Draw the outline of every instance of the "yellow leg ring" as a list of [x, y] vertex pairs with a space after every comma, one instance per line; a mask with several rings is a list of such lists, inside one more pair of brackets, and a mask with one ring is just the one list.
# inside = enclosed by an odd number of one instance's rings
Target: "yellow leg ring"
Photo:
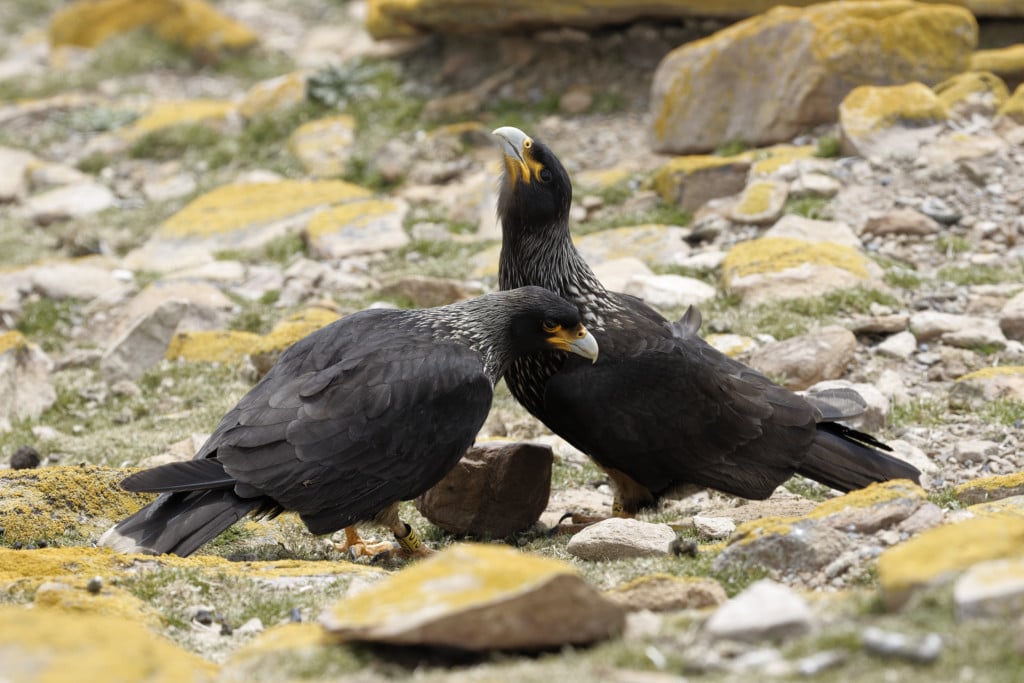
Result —
[[405, 536], [401, 537], [395, 534], [396, 540], [400, 547], [408, 554], [415, 554], [421, 551], [423, 547], [423, 542], [413, 528], [407, 525], [408, 531]]

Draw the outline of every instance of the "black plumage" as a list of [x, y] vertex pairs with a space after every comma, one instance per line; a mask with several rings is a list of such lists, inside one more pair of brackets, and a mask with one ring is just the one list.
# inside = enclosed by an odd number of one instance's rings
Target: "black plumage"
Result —
[[502, 290], [530, 284], [546, 287], [578, 305], [585, 323], [601, 344], [601, 359], [594, 365], [578, 363], [558, 352], [542, 351], [515, 360], [505, 378], [513, 396], [534, 415], [606, 470], [616, 485], [616, 506], [627, 514], [652, 503], [670, 489], [684, 483], [702, 485], [745, 498], [762, 499], [797, 472], [844, 492], [891, 478], [919, 479], [916, 468], [881, 451], [892, 450], [868, 435], [834, 422], [863, 412], [864, 403], [853, 390], [835, 390], [805, 399], [768, 380], [765, 376], [714, 349], [698, 336], [700, 314], [692, 308], [683, 319], [672, 324], [638, 298], [606, 290], [572, 244], [568, 223], [572, 189], [567, 172], [549, 148], [514, 127], [496, 129], [505, 157], [498, 208], [504, 234], [498, 274]]
[[[193, 460], [155, 467], [129, 476], [122, 484], [127, 490], [162, 492], [155, 501], [106, 532], [100, 543], [124, 551], [188, 555], [247, 514], [275, 515], [285, 510], [297, 512], [312, 534], [326, 534], [370, 519], [390, 527], [406, 550], [415, 549], [414, 533], [397, 515], [397, 502], [416, 497], [441, 479], [463, 456], [489, 412], [494, 385], [516, 356], [546, 348], [559, 349], [596, 359], [596, 342], [581, 324], [577, 308], [543, 288], [529, 287], [486, 295], [444, 307], [416, 310], [368, 310], [349, 315], [307, 336], [285, 351], [265, 377], [228, 412]], [[361, 542], [351, 529], [348, 542]]]

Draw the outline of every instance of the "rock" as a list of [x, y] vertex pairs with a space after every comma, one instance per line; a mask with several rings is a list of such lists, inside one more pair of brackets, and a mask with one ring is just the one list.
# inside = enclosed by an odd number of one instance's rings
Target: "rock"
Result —
[[683, 45], [665, 56], [654, 75], [651, 98], [653, 148], [661, 153], [686, 153], [706, 151], [738, 139], [754, 145], [788, 140], [815, 124], [835, 121], [836, 110], [844, 96], [856, 85], [910, 82], [936, 83], [964, 70], [977, 41], [977, 27], [972, 14], [961, 8], [893, 1], [884, 5], [862, 5], [858, 3], [826, 3], [802, 9], [778, 6], [763, 14], [737, 23], [705, 39]]
[[71, 467], [53, 466], [37, 469], [0, 472], [0, 527], [4, 527], [4, 544], [20, 542], [27, 544], [42, 541], [79, 544], [93, 541], [112, 524], [133, 513], [152, 498], [151, 494], [129, 493], [120, 488], [120, 482], [126, 474], [122, 469], [84, 465]]
[[811, 385], [806, 393], [812, 394], [835, 388], [850, 389], [859, 395], [864, 402], [865, 406], [862, 412], [856, 416], [843, 419], [843, 423], [861, 431], [876, 432], [884, 428], [889, 423], [890, 399], [872, 383], [855, 383], [845, 380], [828, 380]]
[[920, 206], [921, 212], [942, 224], [947, 225], [952, 225], [960, 221], [961, 215], [949, 206], [946, 202], [939, 198], [929, 194], [922, 202]]
[[782, 213], [788, 194], [788, 184], [776, 181], [758, 180], [745, 187], [738, 200], [730, 209], [729, 216], [733, 221], [743, 224], [764, 225], [778, 220]]
[[753, 338], [742, 335], [730, 334], [708, 334], [705, 338], [706, 342], [724, 354], [731, 357], [736, 357], [751, 352], [759, 346]]
[[935, 528], [884, 552], [878, 559], [878, 576], [883, 599], [890, 608], [897, 608], [905, 603], [915, 591], [926, 587], [945, 584], [954, 579], [964, 571], [980, 562], [1017, 557], [1024, 541], [1024, 518], [1015, 518], [1005, 514], [971, 519]]
[[751, 366], [770, 377], [783, 378], [783, 385], [792, 390], [805, 389], [818, 382], [841, 377], [852, 360], [857, 347], [856, 336], [844, 327], [832, 325], [813, 332], [763, 346], [752, 353], [748, 361]]
[[589, 87], [584, 85], [575, 85], [568, 88], [559, 98], [559, 110], [569, 115], [577, 115], [582, 114], [589, 110], [594, 101], [594, 97], [593, 93]]
[[244, 119], [250, 120], [260, 115], [278, 113], [299, 105], [306, 101], [306, 93], [308, 73], [304, 71], [295, 71], [282, 75], [273, 77], [256, 83], [248, 89], [238, 106], [238, 111]]
[[420, 308], [440, 306], [457, 302], [482, 294], [478, 289], [472, 289], [462, 281], [450, 279], [430, 277], [419, 275], [403, 276], [392, 282], [386, 284], [380, 289], [379, 296], [410, 303], [413, 307]]
[[1008, 475], [984, 477], [958, 485], [954, 490], [957, 500], [968, 505], [972, 505], [1010, 497], [1024, 495], [1024, 471]]
[[730, 249], [722, 265], [724, 282], [726, 289], [741, 296], [744, 304], [752, 305], [781, 299], [815, 297], [837, 289], [846, 289], [856, 286], [879, 286], [880, 269], [862, 254], [847, 246], [830, 243], [815, 243], [789, 238], [762, 238], [740, 242]]
[[657, 224], [649, 224], [610, 229], [588, 234], [576, 240], [576, 246], [585, 260], [592, 266], [596, 266], [608, 260], [629, 257], [637, 258], [650, 265], [674, 265], [690, 254], [690, 247], [683, 239], [686, 231], [681, 227]]
[[937, 339], [946, 344], [963, 348], [974, 348], [990, 344], [1005, 347], [1006, 339], [996, 321], [986, 317], [951, 314], [934, 311], [922, 311], [911, 315], [910, 328], [919, 343], [927, 343]]
[[430, 522], [451, 533], [484, 537], [501, 538], [526, 529], [536, 523], [548, 504], [553, 458], [551, 447], [528, 443], [500, 442], [482, 442], [473, 446], [459, 462], [440, 482], [416, 499], [416, 507]]
[[134, 270], [149, 270], [163, 272], [210, 263], [217, 251], [256, 249], [283, 235], [307, 226], [315, 213], [327, 207], [369, 198], [371, 194], [368, 190], [346, 182], [331, 180], [313, 181], [284, 180], [267, 183], [239, 183], [222, 186], [197, 198], [166, 220], [155, 233], [142, 247], [131, 252], [123, 260], [124, 267]]
[[115, 197], [108, 187], [99, 183], [90, 181], [82, 183], [53, 189], [29, 197], [24, 203], [24, 212], [36, 223], [44, 226], [56, 222], [88, 215], [109, 209], [115, 205]]
[[1018, 557], [979, 563], [971, 567], [955, 582], [953, 596], [958, 619], [983, 618], [1009, 618], [1024, 613], [1024, 558]]
[[790, 183], [788, 196], [796, 198], [830, 198], [836, 196], [841, 188], [840, 182], [834, 178], [823, 173], [802, 173], [798, 178]]
[[1003, 81], [992, 72], [972, 70], [964, 73], [958, 74], [934, 86], [933, 90], [947, 110], [955, 118], [969, 122], [972, 116], [981, 116], [991, 119], [999, 108], [1009, 97], [1009, 91]]
[[641, 260], [631, 257], [625, 257], [608, 260], [593, 266], [593, 270], [599, 281], [610, 291], [624, 291], [628, 283], [635, 278], [655, 277], [653, 271]]
[[861, 248], [861, 241], [849, 226], [841, 222], [810, 219], [794, 214], [788, 214], [783, 216], [769, 229], [764, 233], [763, 237], [770, 238], [789, 238], [802, 240], [808, 242], [826, 242], [848, 246], [857, 249]]
[[122, 298], [128, 290], [124, 281], [109, 268], [87, 260], [79, 260], [70, 262], [60, 262], [36, 266], [29, 270], [31, 288], [42, 296], [53, 299], [78, 299], [88, 301], [99, 299], [110, 301], [116, 301]]
[[49, 37], [52, 46], [67, 45], [85, 47], [95, 47], [109, 38], [146, 26], [151, 27], [161, 39], [194, 50], [210, 53], [246, 48], [257, 43], [258, 37], [252, 30], [221, 13], [201, 0], [78, 0], [58, 11], [50, 18]]
[[903, 331], [888, 337], [873, 348], [879, 355], [892, 358], [907, 360], [917, 351], [917, 340], [913, 333], [907, 331]]
[[0, 175], [0, 204], [15, 202], [22, 200], [28, 194], [28, 181], [27, 176], [28, 170], [32, 164], [38, 161], [33, 154], [19, 149], [0, 147], [0, 168], [4, 168], [5, 172]]
[[236, 307], [233, 301], [229, 298], [217, 287], [201, 279], [188, 278], [161, 279], [147, 286], [127, 303], [120, 311], [121, 323], [117, 330], [118, 333], [125, 331], [130, 324], [141, 316], [152, 314], [158, 308], [166, 302], [175, 300], [185, 302], [187, 307], [176, 329], [177, 332], [223, 329], [227, 324]]
[[234, 330], [193, 331], [176, 332], [168, 344], [164, 356], [172, 360], [178, 359], [193, 362], [232, 364], [242, 362], [257, 345], [262, 343], [262, 337], [252, 333]]
[[1024, 290], [1005, 303], [1000, 311], [999, 316], [999, 326], [1006, 338], [1019, 341], [1024, 341]]
[[698, 533], [707, 538], [716, 539], [727, 539], [736, 529], [736, 524], [731, 518], [725, 517], [713, 517], [700, 515], [696, 515], [693, 519], [694, 527]]
[[12, 420], [36, 419], [57, 400], [56, 392], [50, 380], [50, 373], [54, 365], [49, 357], [36, 345], [31, 343], [18, 331], [0, 332], [0, 432], [10, 431]]
[[1002, 517], [1011, 516], [1017, 518], [1024, 519], [1024, 495], [1017, 495], [972, 505], [953, 517], [959, 521], [966, 519], [984, 517]]
[[862, 230], [869, 235], [884, 236], [899, 234], [921, 236], [935, 234], [941, 231], [941, 226], [937, 221], [922, 213], [910, 208], [897, 208], [884, 213], [869, 216]]
[[319, 619], [331, 637], [337, 639], [452, 648], [475, 651], [497, 649], [524, 650], [559, 648], [564, 645], [590, 643], [620, 634], [624, 626], [624, 610], [595, 592], [567, 563], [522, 553], [506, 547], [479, 545], [457, 545], [409, 567], [328, 608]]
[[31, 469], [35, 469], [40, 465], [41, 459], [39, 452], [34, 448], [30, 446], [20, 446], [12, 455], [10, 459], [10, 467], [12, 470]]
[[621, 291], [638, 297], [654, 308], [670, 308], [701, 304], [715, 298], [717, 291], [714, 287], [698, 279], [671, 274], [663, 275], [634, 275], [628, 279]]
[[667, 203], [676, 205], [685, 210], [693, 211], [701, 207], [710, 200], [734, 195], [743, 190], [746, 185], [751, 162], [747, 156], [727, 156], [695, 155], [674, 158], [657, 170], [653, 179], [654, 186], [661, 198]]
[[752, 584], [739, 594], [717, 609], [706, 622], [705, 629], [712, 638], [749, 641], [755, 641], [767, 639], [782, 640], [807, 634], [812, 628], [813, 616], [805, 600], [788, 587], [768, 579], [762, 579]]
[[676, 533], [667, 524], [653, 524], [630, 518], [609, 518], [589, 526], [574, 535], [565, 548], [570, 554], [585, 560], [611, 560], [624, 558], [665, 556], [670, 554], [676, 541]]
[[957, 378], [951, 393], [955, 396], [965, 396], [986, 401], [1001, 399], [1024, 400], [1024, 366], [998, 366], [980, 369]]
[[161, 177], [151, 178], [147, 177], [143, 182], [142, 189], [143, 194], [150, 202], [163, 202], [187, 196], [196, 192], [198, 185], [194, 176], [187, 172], [176, 172]]
[[370, 199], [340, 205], [321, 211], [310, 220], [304, 233], [309, 243], [312, 254], [320, 259], [334, 259], [359, 254], [398, 249], [410, 243], [404, 228], [404, 220], [409, 206], [402, 200]]
[[656, 574], [641, 577], [619, 585], [604, 593], [604, 597], [630, 611], [649, 610], [653, 612], [700, 609], [721, 605], [727, 599], [724, 589], [716, 580], [702, 577], [677, 576], [666, 574]]
[[[157, 635], [137, 619], [50, 609], [25, 610], [21, 605], [2, 605], [0, 609], [0, 640], [6, 644], [5, 669], [12, 674], [12, 681], [58, 680], [65, 677], [72, 671], [83, 678], [116, 680], [126, 683], [172, 683], [176, 681], [211, 682], [217, 680], [217, 666]], [[123, 657], [125, 651], [136, 653], [135, 657]], [[47, 638], [38, 638], [39, 633], [49, 634]]]
[[289, 138], [289, 149], [299, 160], [312, 177], [323, 178], [343, 175], [354, 148], [356, 122], [353, 116], [343, 114], [307, 122], [298, 127]]
[[983, 463], [990, 457], [998, 454], [1000, 449], [998, 443], [992, 441], [977, 439], [960, 439], [954, 444], [953, 453], [953, 458], [960, 462], [966, 462]]
[[860, 86], [851, 91], [843, 100], [839, 108], [839, 123], [843, 153], [868, 158], [907, 159], [915, 157], [923, 142], [935, 138], [936, 132], [934, 126], [946, 120], [948, 113], [944, 105], [931, 89], [922, 83], [914, 82], [897, 86]]
[[239, 126], [237, 105], [231, 101], [201, 99], [203, 100], [175, 100], [155, 102], [130, 126], [117, 131], [121, 138], [129, 142], [134, 142], [146, 135], [176, 126], [189, 124], [206, 126], [215, 130], [226, 131]]
[[813, 572], [821, 569], [838, 558], [849, 548], [850, 534], [857, 534], [862, 548], [866, 548], [870, 536], [882, 530], [894, 528], [911, 517], [926, 503], [924, 491], [919, 487], [905, 481], [892, 481], [873, 485], [821, 503], [810, 512], [800, 517], [766, 517], [742, 523], [731, 537], [727, 546], [713, 562], [715, 570], [738, 566], [760, 566], [784, 572]]
[[90, 176], [73, 167], [58, 163], [37, 162], [28, 168], [28, 180], [32, 192], [38, 192], [56, 187], [86, 183], [92, 180]]
[[101, 359], [100, 366], [101, 373], [106, 381], [113, 382], [124, 379], [136, 380], [163, 358], [176, 329], [188, 310], [188, 302], [179, 300], [169, 300], [162, 303], [154, 310], [138, 318], [125, 333], [110, 344]]
[[930, 633], [917, 638], [871, 626], [864, 629], [862, 636], [863, 645], [866, 651], [879, 656], [902, 659], [923, 664], [932, 663], [942, 654], [943, 644], [942, 638], [936, 633]]

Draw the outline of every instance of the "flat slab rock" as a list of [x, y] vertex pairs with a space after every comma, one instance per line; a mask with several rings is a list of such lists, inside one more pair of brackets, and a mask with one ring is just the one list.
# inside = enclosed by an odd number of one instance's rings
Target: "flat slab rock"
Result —
[[626, 558], [664, 556], [670, 554], [676, 539], [676, 532], [666, 524], [655, 524], [627, 518], [610, 518], [587, 527], [573, 536], [567, 545], [568, 552], [584, 560], [608, 560]]
[[549, 649], [564, 645], [594, 642], [621, 634], [626, 620], [623, 608], [607, 600], [581, 578], [571, 564], [526, 554], [501, 546], [466, 544], [452, 547], [420, 563], [415, 564], [326, 609], [319, 621], [332, 636], [347, 641], [364, 641], [403, 645], [435, 646], [477, 651], [496, 649]]
[[768, 638], [776, 639], [802, 635], [810, 631], [812, 624], [812, 613], [805, 600], [789, 587], [766, 578], [752, 584], [742, 592], [721, 606], [706, 622], [706, 630], [714, 638], [738, 640], [758, 640]]

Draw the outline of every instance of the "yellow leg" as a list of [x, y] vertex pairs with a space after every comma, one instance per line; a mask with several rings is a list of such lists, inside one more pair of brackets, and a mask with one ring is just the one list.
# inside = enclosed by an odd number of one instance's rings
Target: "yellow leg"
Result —
[[356, 526], [345, 527], [346, 541], [342, 544], [335, 544], [336, 551], [347, 554], [352, 560], [365, 556], [372, 560], [384, 556], [379, 559], [387, 559], [395, 550], [394, 544], [388, 541], [375, 543], [368, 543], [362, 539]]

